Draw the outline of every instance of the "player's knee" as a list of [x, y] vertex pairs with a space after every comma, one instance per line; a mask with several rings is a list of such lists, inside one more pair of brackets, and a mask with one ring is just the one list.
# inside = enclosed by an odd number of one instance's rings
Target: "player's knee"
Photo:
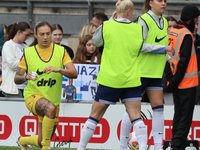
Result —
[[51, 103], [48, 108], [47, 111], [47, 115], [48, 113], [49, 118], [54, 118], [56, 114], [56, 106], [52, 103]]

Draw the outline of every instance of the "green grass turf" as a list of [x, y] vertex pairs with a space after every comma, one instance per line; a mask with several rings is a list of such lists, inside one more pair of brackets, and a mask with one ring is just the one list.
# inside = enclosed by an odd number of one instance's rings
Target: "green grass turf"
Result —
[[[12, 146], [14, 147], [4, 146], [0, 146], [0, 150], [21, 150], [19, 149], [21, 148], [17, 147]], [[51, 148], [51, 150], [76, 150], [76, 148]], [[41, 148], [32, 147], [29, 149], [34, 150], [41, 150]], [[93, 149], [85, 149], [88, 150], [93, 150]], [[95, 149], [94, 150], [98, 150], [99, 149]]]
[[[0, 146], [0, 150], [21, 150], [19, 149], [21, 148], [17, 147], [12, 146], [14, 147], [4, 146]], [[53, 148], [50, 150], [77, 150], [74, 148]], [[31, 147], [31, 150], [41, 150], [41, 148]]]

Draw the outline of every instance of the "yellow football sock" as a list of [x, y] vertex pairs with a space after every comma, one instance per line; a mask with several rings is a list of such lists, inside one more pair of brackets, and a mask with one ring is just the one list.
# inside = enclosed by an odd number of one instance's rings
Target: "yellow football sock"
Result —
[[32, 145], [38, 147], [39, 147], [38, 142], [38, 135], [32, 135], [34, 136], [24, 137], [20, 137], [20, 144], [23, 145]]
[[46, 148], [50, 147], [51, 136], [52, 134], [54, 125], [55, 119], [51, 119], [45, 116], [44, 116], [42, 124], [42, 134], [43, 136], [41, 144], [42, 144], [42, 150]]

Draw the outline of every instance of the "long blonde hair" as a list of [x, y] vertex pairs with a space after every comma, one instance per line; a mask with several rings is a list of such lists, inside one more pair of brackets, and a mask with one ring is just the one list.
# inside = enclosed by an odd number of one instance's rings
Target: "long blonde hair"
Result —
[[85, 24], [82, 28], [79, 34], [79, 42], [81, 40], [83, 36], [88, 35], [92, 35], [92, 31], [93, 27], [97, 27], [92, 23], [87, 23], [89, 24]]

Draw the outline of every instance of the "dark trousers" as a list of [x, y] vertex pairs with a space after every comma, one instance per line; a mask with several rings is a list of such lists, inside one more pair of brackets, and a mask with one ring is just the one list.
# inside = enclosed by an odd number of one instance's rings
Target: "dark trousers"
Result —
[[193, 88], [183, 89], [179, 89], [175, 92], [173, 93], [174, 101], [175, 106], [174, 107], [175, 111], [173, 120], [172, 139], [172, 148], [176, 150], [181, 150], [185, 149], [185, 146], [184, 146], [187, 139], [187, 136], [189, 132], [190, 127], [192, 122], [194, 106], [195, 105], [196, 91], [196, 87], [191, 87]]
[[196, 96], [196, 100], [195, 104], [196, 104], [200, 105], [200, 70], [198, 73], [199, 84], [196, 88], [196, 94], [197, 92]]

